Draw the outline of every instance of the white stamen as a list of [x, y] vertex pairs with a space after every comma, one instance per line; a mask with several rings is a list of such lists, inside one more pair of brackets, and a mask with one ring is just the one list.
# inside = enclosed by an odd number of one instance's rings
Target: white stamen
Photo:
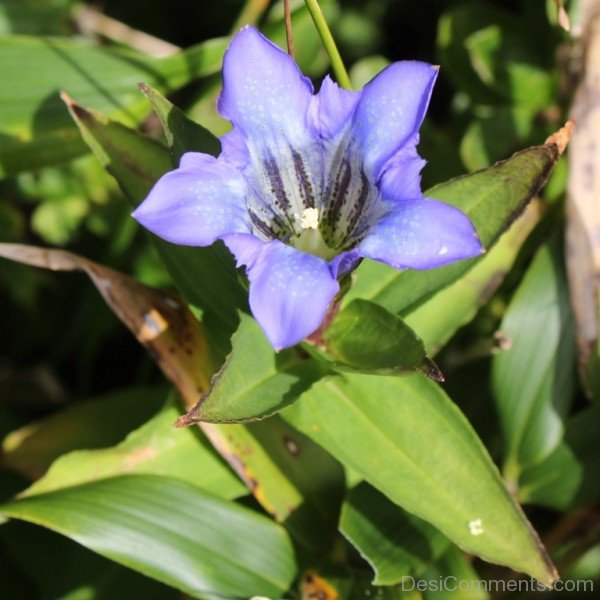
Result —
[[306, 208], [300, 213], [295, 213], [294, 216], [300, 223], [301, 229], [311, 229], [315, 230], [319, 228], [319, 212], [317, 208]]
[[471, 535], [476, 536], [481, 535], [484, 531], [483, 527], [482, 520], [480, 517], [469, 522], [468, 526], [470, 531]]

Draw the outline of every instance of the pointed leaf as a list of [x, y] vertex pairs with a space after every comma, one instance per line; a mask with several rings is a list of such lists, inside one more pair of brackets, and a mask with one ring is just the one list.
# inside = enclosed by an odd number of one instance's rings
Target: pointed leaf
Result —
[[[569, 122], [563, 129], [549, 139], [545, 145], [530, 148], [514, 155], [506, 161], [500, 162], [487, 169], [463, 176], [438, 185], [426, 192], [427, 196], [441, 200], [462, 209], [472, 220], [484, 246], [488, 251], [522, 212], [530, 201], [544, 185], [553, 167], [566, 146], [572, 126]], [[437, 269], [426, 271], [398, 271], [386, 265], [365, 260], [357, 271], [357, 281], [346, 297], [345, 303], [356, 297], [372, 300], [394, 313], [402, 313], [411, 310], [463, 275], [476, 264], [482, 257], [463, 261]]]
[[322, 445], [344, 464], [351, 468], [401, 507], [433, 525], [463, 549], [488, 561], [508, 566], [515, 570], [525, 572], [548, 585], [556, 581], [557, 575], [539, 539], [504, 485], [496, 467], [465, 417], [436, 384], [421, 376], [412, 375], [401, 378], [350, 374], [327, 378], [318, 382], [295, 404], [281, 413], [293, 425]]
[[444, 380], [438, 368], [427, 356], [423, 342], [411, 328], [401, 319], [375, 303], [364, 300], [355, 299], [338, 313], [323, 335], [323, 343], [328, 355], [337, 367], [359, 372], [385, 374], [398, 374], [410, 371], [419, 371], [437, 380]]
[[246, 315], [241, 315], [239, 328], [232, 338], [232, 351], [219, 371], [213, 378], [210, 389], [203, 395], [191, 411], [177, 422], [179, 426], [186, 426], [200, 421], [215, 423], [235, 423], [261, 419], [274, 414], [297, 399], [301, 393], [323, 374], [323, 370], [316, 361], [300, 356], [296, 348], [276, 353], [255, 320]]
[[[223, 357], [228, 350], [228, 340], [238, 323], [237, 310], [247, 306], [246, 295], [238, 280], [232, 256], [220, 242], [206, 248], [195, 248], [173, 245], [151, 235], [152, 241], [175, 284], [189, 303], [202, 313], [208, 331]], [[168, 149], [133, 130], [107, 119], [101, 115], [86, 109], [64, 95], [65, 101], [85, 140], [103, 165], [115, 178], [134, 207], [144, 199], [158, 178], [173, 167]]]
[[167, 144], [170, 150], [174, 165], [178, 166], [180, 157], [186, 152], [202, 152], [216, 156], [221, 152], [221, 146], [219, 140], [208, 130], [188, 118], [180, 109], [175, 106], [159, 92], [144, 82], [137, 85], [144, 95], [148, 98], [161, 122], [166, 138]]
[[[307, 544], [323, 548], [335, 527], [327, 524], [336, 522], [343, 486], [343, 471], [340, 465], [312, 442], [304, 438], [285, 423], [272, 418], [265, 429], [258, 423], [248, 429], [240, 425], [220, 426], [200, 422], [202, 430], [220, 454], [231, 466], [265, 509], [280, 521], [290, 518], [292, 530], [296, 521], [302, 522], [295, 529], [295, 534]], [[216, 368], [205, 338], [203, 328], [177, 296], [146, 287], [126, 276], [68, 252], [11, 244], [0, 244], [0, 255], [17, 261], [58, 270], [84, 270], [93, 280], [111, 307], [142, 344], [148, 347], [166, 376], [176, 385], [188, 410], [192, 408], [200, 395], [209, 388], [208, 380]], [[328, 507], [324, 512], [316, 490], [322, 490], [327, 496], [325, 503]]]
[[289, 538], [282, 528], [268, 519], [250, 510], [212, 496], [187, 483], [171, 478], [145, 475], [112, 478], [22, 499], [0, 506], [0, 514], [42, 525], [69, 537], [100, 554], [196, 597], [211, 598], [218, 596], [248, 597], [249, 593], [281, 598], [295, 576], [294, 554]]

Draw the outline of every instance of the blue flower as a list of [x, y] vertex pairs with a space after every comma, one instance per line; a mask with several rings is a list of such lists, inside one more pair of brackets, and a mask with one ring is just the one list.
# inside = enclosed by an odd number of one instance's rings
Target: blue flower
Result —
[[274, 347], [278, 349], [296, 344], [319, 327], [339, 289], [338, 281], [365, 257], [399, 268], [428, 269], [480, 254], [483, 250], [470, 220], [458, 209], [422, 196], [419, 174], [425, 162], [417, 155], [418, 131], [425, 114], [438, 69], [424, 62], [394, 62], [358, 92], [342, 90], [327, 76], [317, 94], [291, 58], [252, 27], [245, 27], [233, 39], [223, 59], [223, 90], [217, 103], [220, 114], [231, 121], [234, 129], [223, 137], [220, 157], [191, 152], [183, 155], [179, 168], [162, 176], [133, 216], [148, 229], [171, 243], [203, 247], [221, 239], [235, 256], [239, 267], [245, 265], [250, 283], [249, 301], [252, 312]]

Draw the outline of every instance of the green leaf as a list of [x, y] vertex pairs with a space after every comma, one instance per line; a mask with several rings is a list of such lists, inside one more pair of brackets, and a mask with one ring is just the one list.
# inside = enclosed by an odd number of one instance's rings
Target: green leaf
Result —
[[177, 167], [180, 157], [186, 152], [202, 152], [217, 156], [221, 151], [221, 145], [218, 139], [208, 130], [190, 119], [159, 92], [144, 82], [137, 85], [144, 95], [148, 98], [161, 122], [174, 163]]
[[[207, 330], [223, 355], [227, 352], [229, 334], [235, 330], [238, 322], [237, 309], [246, 306], [246, 295], [238, 280], [233, 259], [222, 243], [218, 243], [206, 248], [191, 248], [167, 243], [154, 236], [150, 237], [174, 282], [188, 302], [192, 304], [204, 318]], [[173, 167], [168, 149], [133, 130], [93, 112], [66, 98], [67, 105], [85, 140], [103, 165], [115, 178], [132, 203], [136, 205], [144, 199], [158, 178]]]
[[373, 584], [380, 585], [392, 585], [401, 582], [403, 577], [410, 575], [419, 575], [437, 558], [447, 549], [449, 542], [440, 532], [427, 523], [404, 511], [367, 483], [361, 483], [350, 491], [343, 505], [340, 520], [340, 530], [370, 564], [375, 572]]
[[339, 312], [323, 335], [327, 354], [333, 361], [335, 366], [354, 371], [370, 373], [387, 374], [404, 373], [408, 371], [419, 371], [436, 380], [444, 379], [434, 362], [428, 358], [422, 341], [404, 321], [375, 303], [364, 300], [356, 299]]
[[524, 242], [540, 218], [540, 207], [536, 204], [532, 204], [483, 259], [462, 277], [407, 313], [404, 318], [407, 325], [414, 329], [422, 340], [428, 352], [432, 355], [436, 354], [450, 339], [458, 329], [473, 319], [480, 307], [484, 305], [500, 285], [512, 267]]
[[2, 442], [1, 464], [21, 472], [30, 478], [35, 479], [43, 475], [53, 461], [63, 454], [78, 449], [89, 449], [106, 447], [119, 442], [133, 429], [139, 426], [159, 410], [164, 401], [166, 393], [164, 388], [154, 387], [152, 388], [135, 388], [109, 393], [71, 406], [42, 420], [30, 424], [8, 434]]
[[298, 402], [281, 413], [289, 422], [326, 448], [335, 457], [358, 473], [402, 508], [433, 525], [463, 549], [493, 563], [501, 564], [526, 573], [549, 585], [556, 579], [556, 573], [537, 536], [504, 485], [494, 464], [465, 417], [436, 384], [417, 374], [400, 378], [350, 374], [323, 379], [313, 385]]
[[60, 457], [50, 468], [46, 475], [36, 482], [21, 495], [30, 496], [106, 478], [132, 474], [151, 474], [168, 476], [186, 481], [217, 496], [230, 499], [245, 495], [246, 488], [196, 428], [178, 432], [171, 426], [180, 414], [173, 397], [162, 410], [148, 422], [132, 433], [122, 442], [113, 447], [94, 450], [79, 450]]
[[38, 524], [63, 534], [104, 556], [199, 598], [213, 598], [220, 596], [246, 597], [251, 594], [281, 597], [290, 585], [295, 575], [294, 553], [289, 538], [282, 528], [259, 514], [208, 494], [187, 483], [175, 479], [147, 475], [112, 478], [22, 499], [0, 506], [0, 514]]
[[178, 421], [179, 426], [186, 426], [199, 421], [217, 423], [236, 423], [261, 419], [274, 414], [297, 399], [301, 393], [323, 374], [323, 370], [316, 361], [300, 356], [297, 350], [291, 349], [276, 353], [255, 320], [243, 313], [240, 318], [240, 326], [232, 338], [232, 350], [220, 370], [213, 378], [210, 389], [203, 395], [196, 406]]
[[[41, 600], [129, 600], [134, 597], [156, 600], [179, 600], [181, 592], [105, 558], [67, 538], [51, 531], [23, 521], [12, 521], [0, 528], [0, 544], [3, 548], [3, 560], [0, 564], [0, 587], [5, 597], [17, 599], [34, 598]], [[9, 582], [14, 584], [14, 593], [11, 587]]]
[[12, 175], [21, 171], [64, 162], [84, 153], [86, 149], [60, 100], [58, 90], [64, 90], [80, 102], [104, 113], [123, 123], [131, 125], [139, 124], [151, 109], [148, 103], [137, 92], [135, 85], [142, 80], [164, 92], [174, 91], [195, 79], [219, 71], [227, 40], [223, 39], [210, 40], [168, 58], [154, 59], [131, 51], [102, 48], [57, 38], [42, 38], [19, 36], [8, 36], [0, 39], [0, 95], [3, 101], [0, 107], [0, 176]]
[[297, 540], [314, 552], [323, 553], [331, 544], [336, 534], [339, 512], [344, 490], [344, 471], [341, 465], [318, 445], [277, 416], [245, 425], [217, 425], [221, 438], [216, 444], [221, 454], [228, 459], [262, 505], [278, 522], [282, 522]]
[[559, 240], [555, 238], [552, 244], [544, 246], [537, 254], [505, 313], [500, 329], [506, 341], [505, 346], [493, 359], [492, 382], [496, 406], [500, 417], [505, 446], [505, 475], [515, 483], [520, 472], [524, 467], [533, 465], [547, 457], [561, 440], [563, 429], [562, 419], [567, 412], [574, 392], [575, 376], [575, 351], [574, 328]]
[[[487, 169], [457, 178], [436, 186], [428, 191], [426, 195], [458, 207], [468, 215], [474, 224], [485, 248], [489, 251], [503, 232], [507, 230], [545, 183], [563, 148], [560, 142], [553, 141], [545, 145], [533, 147], [516, 154], [510, 158]], [[399, 271], [380, 263], [365, 260], [356, 272], [356, 283], [345, 298], [346, 303], [357, 297], [371, 300], [381, 305], [391, 312], [398, 313], [408, 312], [463, 275], [482, 257], [463, 261], [444, 267], [427, 271]]]
[[[423, 593], [426, 600], [485, 600], [490, 597], [484, 586], [485, 582], [481, 582], [481, 587], [478, 585], [480, 581], [479, 577], [468, 558], [465, 554], [455, 547], [450, 547], [437, 562], [429, 567], [421, 577], [420, 580], [436, 583], [443, 583], [445, 589], [429, 589]], [[468, 585], [465, 590], [463, 581]]]
[[523, 503], [539, 504], [558, 510], [567, 510], [586, 505], [590, 505], [600, 499], [600, 447], [598, 443], [598, 424], [600, 420], [600, 405], [595, 405], [577, 414], [577, 415], [567, 422], [564, 439], [544, 461], [524, 470], [519, 481], [519, 497]]

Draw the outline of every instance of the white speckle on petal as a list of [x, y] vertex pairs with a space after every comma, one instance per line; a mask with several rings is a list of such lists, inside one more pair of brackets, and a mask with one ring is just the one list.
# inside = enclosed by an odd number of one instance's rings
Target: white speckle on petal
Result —
[[448, 253], [448, 249], [445, 245], [439, 250], [438, 255], [442, 256]]
[[469, 522], [468, 525], [471, 535], [476, 536], [477, 536], [481, 535], [484, 531], [483, 527], [482, 520], [480, 517]]

